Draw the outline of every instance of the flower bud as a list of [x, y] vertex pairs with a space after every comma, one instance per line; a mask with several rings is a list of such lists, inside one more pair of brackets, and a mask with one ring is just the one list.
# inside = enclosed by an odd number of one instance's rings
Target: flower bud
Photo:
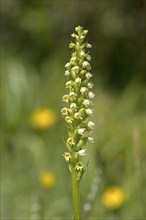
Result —
[[92, 45], [88, 43], [87, 42], [86, 48], [92, 48]]
[[69, 62], [64, 66], [68, 69], [69, 69], [71, 65]]
[[85, 156], [86, 154], [85, 155], [86, 149], [81, 149], [83, 150], [78, 151], [79, 156]]
[[88, 32], [88, 30], [84, 30], [83, 33], [86, 35]]
[[80, 26], [76, 27], [75, 30], [76, 32], [80, 32], [82, 29], [82, 27]]
[[69, 48], [74, 48], [75, 46], [75, 44], [74, 43], [70, 43], [69, 46]]
[[83, 50], [80, 52], [80, 56], [83, 58], [85, 56], [85, 52]]

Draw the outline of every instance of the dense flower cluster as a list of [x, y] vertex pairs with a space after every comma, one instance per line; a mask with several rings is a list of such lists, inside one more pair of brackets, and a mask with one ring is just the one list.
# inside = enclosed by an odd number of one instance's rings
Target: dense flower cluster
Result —
[[66, 142], [67, 147], [69, 152], [66, 152], [64, 155], [65, 159], [69, 164], [70, 171], [73, 167], [78, 173], [80, 177], [85, 169], [83, 164], [80, 160], [80, 156], [84, 156], [86, 149], [82, 149], [86, 144], [88, 142], [93, 142], [93, 138], [89, 135], [92, 130], [94, 126], [93, 122], [89, 120], [89, 116], [91, 116], [93, 112], [92, 105], [92, 100], [95, 95], [91, 90], [93, 86], [92, 82], [90, 82], [92, 75], [90, 72], [91, 68], [90, 64], [91, 58], [89, 54], [89, 50], [92, 46], [88, 42], [84, 42], [85, 37], [88, 31], [83, 29], [83, 28], [79, 26], [75, 28], [76, 33], [70, 35], [74, 38], [74, 42], [69, 43], [69, 48], [72, 48], [71, 58], [69, 62], [65, 66], [66, 70], [64, 75], [67, 77], [66, 88], [68, 92], [63, 96], [62, 101], [66, 103], [66, 107], [61, 110], [62, 115], [67, 123], [68, 128], [69, 132], [69, 136]]

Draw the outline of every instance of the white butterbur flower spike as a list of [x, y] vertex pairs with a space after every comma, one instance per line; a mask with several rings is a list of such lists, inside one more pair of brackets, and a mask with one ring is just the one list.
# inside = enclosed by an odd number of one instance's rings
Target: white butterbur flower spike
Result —
[[[94, 128], [94, 123], [88, 119], [92, 114], [93, 111], [91, 107], [92, 105], [91, 99], [94, 98], [94, 94], [91, 90], [93, 86], [92, 82], [90, 82], [92, 75], [89, 71], [91, 70], [91, 64], [90, 66], [91, 57], [89, 54], [89, 50], [92, 46], [88, 42], [84, 42], [88, 30], [84, 30], [81, 26], [75, 27], [75, 32], [71, 35], [74, 41], [69, 44], [69, 48], [71, 48], [71, 57], [68, 62], [65, 66], [66, 70], [65, 71], [65, 76], [67, 77], [66, 88], [69, 93], [63, 96], [62, 101], [66, 104], [61, 111], [62, 115], [65, 119], [68, 129], [68, 138], [66, 144], [68, 151], [69, 152], [65, 152], [63, 156], [68, 164], [72, 177], [73, 184], [73, 191], [77, 191], [74, 187], [78, 187], [78, 182], [80, 182], [82, 176], [86, 168], [82, 162], [80, 161], [80, 157], [86, 155], [85, 153], [86, 149], [84, 149], [85, 145], [89, 142], [93, 142], [93, 138], [89, 137], [90, 131]], [[78, 208], [74, 213], [74, 219], [81, 219], [81, 215]]]

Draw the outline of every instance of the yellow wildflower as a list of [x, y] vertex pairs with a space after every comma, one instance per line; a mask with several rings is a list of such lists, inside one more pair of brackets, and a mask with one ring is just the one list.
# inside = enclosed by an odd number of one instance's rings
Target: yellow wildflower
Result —
[[32, 114], [31, 119], [31, 123], [33, 126], [34, 127], [40, 129], [45, 129], [51, 127], [54, 123], [55, 125], [56, 120], [57, 120], [55, 112], [51, 109], [45, 108], [46, 109], [41, 109], [37, 110]]
[[105, 206], [110, 209], [116, 209], [123, 205], [123, 204], [126, 200], [126, 194], [124, 190], [120, 187], [116, 186], [113, 186], [109, 188], [103, 193], [102, 197], [102, 201]]
[[51, 188], [55, 185], [56, 179], [56, 178], [54, 174], [54, 173], [47, 171], [45, 171], [40, 177], [40, 183], [42, 187], [47, 189]]

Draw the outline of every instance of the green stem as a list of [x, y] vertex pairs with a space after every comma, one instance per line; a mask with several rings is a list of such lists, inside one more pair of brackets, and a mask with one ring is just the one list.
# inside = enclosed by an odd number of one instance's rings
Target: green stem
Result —
[[77, 173], [75, 169], [72, 169], [72, 190], [73, 202], [74, 216], [74, 220], [80, 220], [82, 219], [81, 216], [80, 199], [79, 188], [79, 181], [77, 179]]

